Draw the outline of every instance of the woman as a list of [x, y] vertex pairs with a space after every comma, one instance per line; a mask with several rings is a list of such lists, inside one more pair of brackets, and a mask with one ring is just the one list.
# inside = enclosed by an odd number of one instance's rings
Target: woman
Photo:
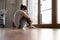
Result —
[[[29, 24], [30, 27], [31, 27], [31, 23], [32, 23], [32, 21], [30, 17], [28, 16], [28, 14], [27, 14], [27, 7], [25, 5], [21, 5], [21, 7], [20, 10], [19, 10], [15, 12], [14, 20], [16, 27], [18, 27], [18, 28], [23, 28], [25, 25], [27, 21], [27, 24]], [[17, 16], [17, 17], [16, 17]], [[17, 19], [16, 19], [17, 18]]]

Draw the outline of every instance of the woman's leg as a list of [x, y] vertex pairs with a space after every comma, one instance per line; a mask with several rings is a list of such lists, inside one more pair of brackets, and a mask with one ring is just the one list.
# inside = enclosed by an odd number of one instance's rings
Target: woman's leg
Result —
[[27, 23], [31, 28], [32, 24], [27, 18], [23, 17], [20, 19], [20, 23], [19, 27], [22, 28], [24, 27], [26, 23]]
[[23, 16], [20, 20], [20, 23], [19, 28], [23, 28], [24, 27], [26, 23], [26, 20]]
[[24, 17], [25, 20], [29, 26], [32, 26], [32, 24], [28, 19]]

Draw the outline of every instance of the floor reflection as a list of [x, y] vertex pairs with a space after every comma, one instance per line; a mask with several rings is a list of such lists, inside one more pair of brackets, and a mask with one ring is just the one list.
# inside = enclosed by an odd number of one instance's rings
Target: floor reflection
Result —
[[41, 39], [39, 40], [53, 40], [53, 29], [41, 29], [40, 32], [41, 30], [40, 34], [41, 32]]

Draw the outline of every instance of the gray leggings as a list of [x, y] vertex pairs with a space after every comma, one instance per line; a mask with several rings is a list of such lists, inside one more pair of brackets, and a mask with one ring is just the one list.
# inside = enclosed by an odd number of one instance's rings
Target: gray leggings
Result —
[[26, 22], [30, 25], [28, 26], [31, 26], [31, 22], [26, 18], [23, 16], [20, 20], [20, 22], [18, 23], [20, 23], [19, 27], [23, 28], [25, 26]]

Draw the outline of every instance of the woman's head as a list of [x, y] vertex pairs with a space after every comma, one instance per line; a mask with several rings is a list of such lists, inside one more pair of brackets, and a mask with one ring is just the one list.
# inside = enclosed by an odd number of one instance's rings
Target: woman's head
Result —
[[19, 9], [23, 10], [27, 10], [27, 7], [25, 5], [21, 5], [21, 8]]

